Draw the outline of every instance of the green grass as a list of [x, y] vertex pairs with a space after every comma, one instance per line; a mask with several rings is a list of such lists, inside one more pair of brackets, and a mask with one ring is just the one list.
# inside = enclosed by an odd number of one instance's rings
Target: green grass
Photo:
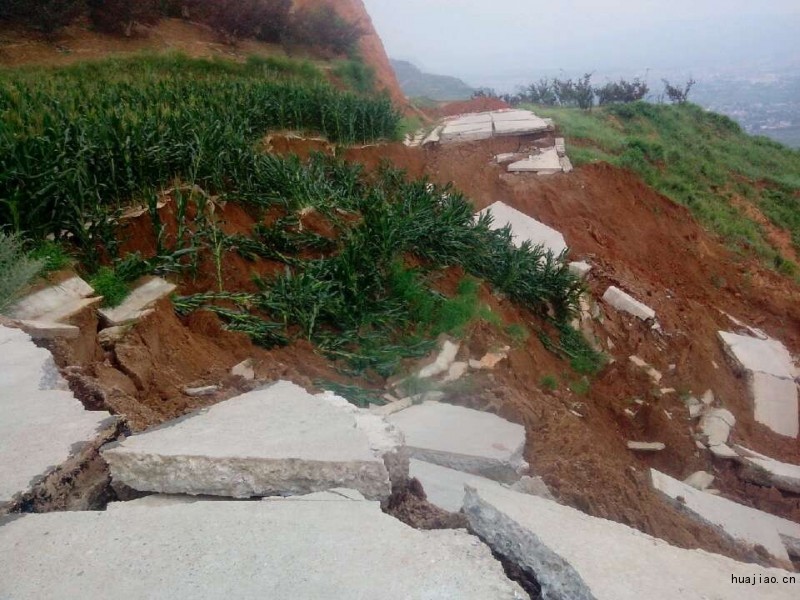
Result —
[[[409, 181], [402, 172], [388, 168], [368, 176], [358, 166], [318, 154], [305, 163], [294, 157], [261, 156], [250, 168], [259, 177], [242, 181], [242, 188], [228, 191], [227, 199], [246, 203], [255, 213], [280, 207], [286, 214], [269, 227], [257, 226], [251, 235], [228, 238], [227, 245], [248, 259], [263, 257], [284, 263], [286, 269], [276, 276], [257, 280], [261, 292], [238, 307], [282, 330], [286, 339], [301, 337], [315, 343], [328, 357], [339, 360], [355, 373], [370, 371], [386, 377], [396, 372], [404, 358], [423, 356], [433, 348], [433, 340], [442, 333], [461, 336], [471, 322], [481, 319], [501, 328], [501, 320], [478, 300], [482, 280], [542, 316], [552, 307], [561, 320], [573, 315], [582, 286], [563, 263], [540, 247], [514, 247], [509, 229], [495, 231], [489, 218], [473, 219], [474, 206], [456, 190], [430, 185], [426, 180]], [[310, 208], [327, 219], [339, 233], [335, 242], [299, 229], [297, 213]], [[449, 273], [449, 267], [459, 267], [467, 273], [450, 297], [436, 291], [436, 281]], [[319, 256], [307, 259], [308, 243], [312, 243]], [[218, 305], [215, 298], [206, 296], [199, 305]], [[181, 306], [193, 304], [191, 300], [181, 300]]]
[[58, 271], [64, 269], [72, 264], [73, 259], [63, 245], [49, 240], [44, 240], [31, 250], [29, 256], [33, 259], [42, 262], [42, 268], [41, 273], [46, 274]]
[[58, 70], [37, 68], [0, 71], [0, 224], [39, 240], [49, 234], [72, 233], [82, 248], [93, 248], [107, 240], [101, 238], [118, 207], [180, 177], [214, 192], [248, 185], [258, 179], [259, 155], [254, 145], [271, 129], [292, 129], [319, 133], [338, 143], [366, 142], [396, 136], [400, 117], [387, 98], [370, 98], [340, 91], [320, 81], [308, 66], [272, 59], [252, 59], [246, 63], [192, 59], [179, 56], [157, 56], [86, 63]]
[[43, 260], [34, 258], [25, 253], [22, 242], [18, 236], [11, 234], [6, 234], [0, 231], [0, 314], [11, 305], [23, 288], [35, 277], [40, 273], [45, 264]]
[[541, 378], [540, 387], [547, 391], [556, 391], [558, 388], [558, 378], [552, 375], [548, 375]]
[[353, 58], [340, 61], [334, 66], [333, 74], [350, 89], [361, 94], [373, 94], [375, 91], [375, 74], [373, 69], [369, 66], [365, 64], [361, 58]]
[[777, 226], [790, 231], [795, 249], [800, 250], [800, 151], [790, 149], [766, 138], [746, 135], [736, 123], [727, 117], [706, 111], [695, 105], [659, 105], [637, 103], [629, 105], [616, 105], [587, 112], [574, 109], [535, 107], [537, 113], [554, 119], [567, 138], [569, 154], [577, 165], [602, 161], [633, 170], [655, 189], [690, 209], [702, 223], [724, 238], [731, 247], [758, 255], [788, 274], [794, 272], [794, 266], [786, 262], [771, 245], [763, 229], [732, 204], [731, 200], [734, 195], [754, 204]]
[[115, 270], [107, 267], [102, 267], [98, 271], [90, 280], [90, 284], [94, 289], [97, 295], [103, 296], [103, 306], [108, 307], [115, 307], [120, 305], [128, 295], [130, 291], [129, 285], [126, 282]]

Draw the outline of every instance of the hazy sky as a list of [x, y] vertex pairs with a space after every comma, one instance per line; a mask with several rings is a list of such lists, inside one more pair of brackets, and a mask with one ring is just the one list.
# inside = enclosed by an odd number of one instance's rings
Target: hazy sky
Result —
[[569, 72], [593, 71], [603, 73], [658, 71], [697, 73], [727, 68], [755, 70], [788, 66], [800, 67], [800, 0], [552, 0], [545, 2], [538, 0], [364, 0], [391, 57], [411, 60], [430, 72], [460, 76], [473, 85], [490, 85], [501, 88], [534, 76], [563, 69]]

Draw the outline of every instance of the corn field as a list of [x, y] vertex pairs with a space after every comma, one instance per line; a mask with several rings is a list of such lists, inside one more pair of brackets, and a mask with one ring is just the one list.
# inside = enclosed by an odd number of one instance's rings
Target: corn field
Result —
[[253, 164], [257, 140], [270, 130], [287, 129], [319, 133], [336, 143], [362, 143], [395, 136], [400, 117], [387, 98], [366, 98], [339, 91], [318, 80], [280, 78], [258, 64], [225, 66], [216, 62], [176, 58], [142, 58], [87, 65], [72, 69], [0, 72], [0, 226], [38, 238], [48, 234], [73, 233], [80, 244], [92, 243], [90, 228], [112, 209], [177, 177], [187, 178], [216, 190], [229, 184], [231, 170], [241, 174], [242, 165]]

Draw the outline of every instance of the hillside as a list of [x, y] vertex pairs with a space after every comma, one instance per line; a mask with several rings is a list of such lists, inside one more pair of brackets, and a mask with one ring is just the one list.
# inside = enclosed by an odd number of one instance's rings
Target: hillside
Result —
[[469, 98], [474, 90], [463, 81], [455, 77], [430, 74], [424, 72], [410, 62], [392, 59], [391, 63], [404, 94], [409, 98], [425, 98], [437, 101], [448, 101], [465, 100]]
[[800, 275], [800, 152], [763, 137], [754, 137], [747, 134], [731, 119], [702, 109], [694, 105], [672, 106], [640, 103], [585, 111], [536, 107], [537, 113], [555, 118], [568, 139], [573, 160], [578, 165], [601, 161], [631, 170], [639, 175], [647, 184], [680, 204], [687, 206], [699, 221], [719, 235], [738, 253], [756, 253], [781, 272], [794, 276]]
[[[301, 19], [280, 43], [223, 35], [211, 25], [171, 16], [127, 36], [99, 34], [79, 19], [51, 38], [9, 27], [0, 59], [0, 435], [0, 562], [10, 568], [0, 582], [0, 598], [164, 597], [439, 598], [445, 600], [623, 598], [740, 600], [752, 591], [733, 577], [776, 577], [758, 591], [763, 600], [792, 600], [800, 559], [800, 153], [746, 134], [731, 120], [690, 105], [627, 104], [596, 109], [514, 108], [491, 96], [437, 106], [439, 120], [407, 137], [406, 99], [361, 0], [298, 0], [294, 7], [334, 6], [347, 21], [317, 21], [315, 30], [364, 28], [357, 45], [309, 43]], [[289, 7], [283, 0], [256, 0], [236, 6]]]

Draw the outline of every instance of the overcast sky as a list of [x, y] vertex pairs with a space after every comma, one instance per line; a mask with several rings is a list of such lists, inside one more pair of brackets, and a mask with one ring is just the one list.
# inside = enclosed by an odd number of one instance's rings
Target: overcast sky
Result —
[[723, 69], [758, 71], [786, 66], [800, 67], [800, 0], [552, 0], [545, 2], [538, 0], [364, 0], [390, 57], [410, 60], [430, 72], [460, 76], [473, 85], [490, 85], [501, 88], [562, 68], [568, 72], [594, 71], [600, 73], [643, 72], [647, 69], [695, 74]]

